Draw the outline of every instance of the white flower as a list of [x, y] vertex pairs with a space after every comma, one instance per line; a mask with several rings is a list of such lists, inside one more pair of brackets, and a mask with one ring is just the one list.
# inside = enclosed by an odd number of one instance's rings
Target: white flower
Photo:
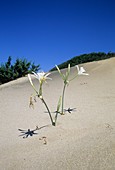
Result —
[[38, 73], [32, 72], [34, 75], [34, 77], [38, 79], [40, 83], [42, 82], [46, 82], [46, 78], [47, 79], [53, 80], [52, 79], [48, 77], [51, 73], [39, 72]]
[[79, 67], [80, 66], [76, 65], [78, 71], [78, 75], [88, 75], [90, 74], [86, 73], [85, 69], [82, 67], [79, 68]]
[[[45, 81], [46, 83], [46, 79], [50, 79], [51, 81], [51, 78], [47, 77], [52, 73], [48, 73], [40, 72], [38, 73], [32, 72], [34, 75], [33, 76], [38, 79], [40, 84], [39, 93], [40, 97], [42, 94], [42, 86]], [[35, 87], [32, 81], [30, 74], [28, 74], [28, 77], [31, 84], [36, 93], [38, 94], [38, 92]]]

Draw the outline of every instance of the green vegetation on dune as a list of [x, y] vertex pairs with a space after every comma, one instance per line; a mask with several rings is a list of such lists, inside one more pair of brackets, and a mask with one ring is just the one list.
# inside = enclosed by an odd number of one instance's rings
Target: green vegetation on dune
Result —
[[[89, 62], [101, 60], [107, 59], [113, 57], [115, 57], [115, 53], [111, 52], [106, 53], [102, 52], [97, 52], [99, 53], [93, 52], [94, 53], [85, 54], [78, 56], [76, 56], [65, 62], [57, 66], [61, 69], [69, 67], [68, 66], [69, 63], [71, 66], [71, 67], [76, 65]], [[56, 69], [56, 67], [55, 67], [50, 70], [51, 71], [57, 70]]]
[[[12, 59], [9, 55], [7, 62], [3, 64], [0, 65], [0, 84], [3, 84], [16, 79], [22, 77], [23, 77], [28, 74], [33, 72], [37, 73], [40, 68], [40, 64], [36, 65], [33, 63], [29, 62], [25, 59], [16, 59], [15, 63], [12, 65], [11, 61]], [[103, 53], [105, 52], [101, 52], [95, 53], [97, 52], [91, 52], [93, 53], [78, 55], [80, 56], [76, 56], [59, 65], [58, 64], [59, 69], [67, 68], [69, 63], [71, 67], [72, 67], [79, 64], [95, 61], [107, 59], [113, 57], [115, 57], [115, 53], [113, 52]], [[50, 70], [51, 71], [57, 70], [56, 69], [56, 67], [55, 67]]]
[[14, 64], [13, 66], [11, 63], [12, 58], [9, 56], [8, 60], [5, 64], [1, 64], [0, 67], [0, 84], [3, 84], [16, 79], [22, 77], [23, 77], [29, 73], [32, 73], [32, 71], [37, 72], [39, 69], [40, 65], [34, 65], [34, 63], [29, 62], [25, 59], [17, 59]]

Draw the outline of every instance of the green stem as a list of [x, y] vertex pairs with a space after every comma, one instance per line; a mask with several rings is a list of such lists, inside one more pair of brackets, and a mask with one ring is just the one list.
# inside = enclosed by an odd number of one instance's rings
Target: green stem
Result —
[[58, 115], [59, 112], [57, 110], [55, 117], [55, 123], [54, 121], [55, 125], [56, 126], [57, 119]]
[[39, 92], [39, 96], [42, 96], [42, 86], [43, 82], [41, 82], [40, 85]]
[[44, 99], [42, 97], [41, 99], [45, 106], [49, 114], [52, 125], [55, 126], [55, 122], [54, 122], [52, 117], [51, 114], [51, 113]]
[[65, 89], [67, 84], [65, 82], [64, 84], [62, 96], [62, 113], [63, 115], [64, 105], [64, 99]]

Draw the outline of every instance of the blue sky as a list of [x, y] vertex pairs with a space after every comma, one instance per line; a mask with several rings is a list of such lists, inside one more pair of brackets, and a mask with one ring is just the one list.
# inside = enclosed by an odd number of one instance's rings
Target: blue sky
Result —
[[95, 52], [108, 52], [110, 51], [115, 52], [115, 0], [0, 0], [0, 63], [3, 63], [7, 61], [8, 56], [12, 56], [13, 63], [17, 58], [25, 58], [29, 61], [35, 62], [35, 64], [40, 64], [42, 70], [47, 71], [52, 68], [55, 64], [59, 64], [75, 56], [86, 53]]

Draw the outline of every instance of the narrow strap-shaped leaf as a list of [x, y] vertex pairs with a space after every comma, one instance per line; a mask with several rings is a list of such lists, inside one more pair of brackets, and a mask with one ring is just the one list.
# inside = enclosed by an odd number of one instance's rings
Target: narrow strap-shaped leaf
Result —
[[67, 81], [70, 73], [70, 64], [68, 64], [68, 68], [66, 74], [66, 79]]
[[61, 73], [61, 72], [58, 66], [56, 64], [56, 67], [59, 73], [63, 80], [65, 80], [65, 75]]

